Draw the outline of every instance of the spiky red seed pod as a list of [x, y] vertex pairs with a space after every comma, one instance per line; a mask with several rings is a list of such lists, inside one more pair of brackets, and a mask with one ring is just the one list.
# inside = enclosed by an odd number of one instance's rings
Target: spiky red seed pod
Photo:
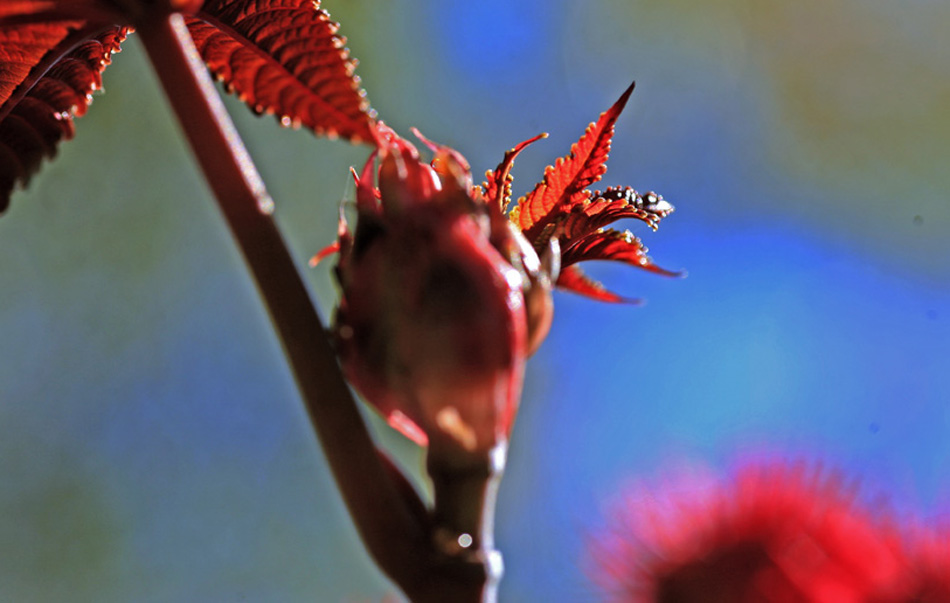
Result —
[[631, 496], [615, 520], [614, 527], [595, 542], [595, 576], [615, 602], [775, 602], [876, 603], [909, 601], [913, 580], [900, 541], [891, 530], [853, 502], [853, 496], [837, 476], [799, 465], [770, 464], [743, 469], [731, 482], [697, 483], [680, 487], [666, 499], [654, 492]]

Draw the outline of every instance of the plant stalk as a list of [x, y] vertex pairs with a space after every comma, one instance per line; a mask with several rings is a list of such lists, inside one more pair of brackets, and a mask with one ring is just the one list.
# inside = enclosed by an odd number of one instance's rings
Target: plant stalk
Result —
[[382, 569], [399, 584], [417, 574], [429, 552], [424, 506], [406, 480], [376, 449], [337, 363], [329, 338], [305, 285], [272, 218], [273, 204], [217, 93], [181, 14], [150, 15], [135, 24], [149, 57], [218, 204], [252, 274], [274, 324], [313, 425], [346, 504], [366, 547]]
[[469, 603], [496, 603], [497, 589], [503, 573], [502, 555], [494, 548], [494, 519], [497, 494], [506, 460], [507, 442], [501, 443], [491, 450], [475, 454], [461, 454], [457, 449], [446, 452], [439, 447], [438, 442], [432, 440], [427, 460], [427, 470], [432, 481], [434, 495], [433, 524], [433, 544], [443, 563], [436, 570], [464, 587], [461, 591], [465, 597], [454, 600]]
[[[500, 467], [497, 457], [479, 459], [473, 467], [431, 467], [436, 491], [436, 509], [429, 511], [404, 476], [375, 446], [343, 376], [323, 324], [272, 217], [273, 203], [230, 119], [189, 34], [183, 17], [178, 14], [147, 14], [135, 25], [147, 52], [217, 202], [242, 253], [272, 319], [319, 440], [358, 532], [377, 565], [415, 602], [494, 603], [501, 564], [499, 554], [492, 549], [491, 528]], [[457, 551], [445, 545], [447, 532], [457, 541], [463, 533], [473, 538], [467, 550]]]

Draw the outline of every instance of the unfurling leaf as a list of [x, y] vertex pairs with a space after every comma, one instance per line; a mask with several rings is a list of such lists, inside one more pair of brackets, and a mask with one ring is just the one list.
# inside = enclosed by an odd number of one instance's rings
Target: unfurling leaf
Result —
[[375, 113], [371, 110], [354, 72], [357, 61], [350, 58], [343, 38], [337, 34], [338, 25], [312, 0], [208, 0], [197, 15], [188, 19], [188, 26], [202, 57], [214, 73], [220, 79], [257, 113], [273, 113], [284, 126], [303, 125], [322, 135], [342, 138], [355, 142], [370, 142]]
[[554, 165], [546, 167], [543, 181], [537, 184], [531, 192], [519, 200], [517, 208], [512, 212], [512, 218], [530, 240], [535, 240], [546, 226], [573, 206], [588, 199], [590, 195], [586, 188], [599, 180], [606, 171], [606, 165], [615, 124], [634, 88], [632, 83], [616, 103], [599, 117], [597, 122], [590, 124], [581, 138], [571, 148], [571, 152], [566, 156], [558, 159]]
[[578, 266], [574, 265], [563, 268], [555, 285], [561, 288], [600, 301], [612, 303], [623, 303], [636, 304], [641, 302], [634, 298], [626, 298], [605, 289], [603, 285], [587, 276]]
[[600, 283], [589, 278], [575, 264], [582, 261], [597, 260], [611, 260], [621, 262], [666, 276], [682, 276], [681, 272], [667, 270], [657, 266], [647, 254], [648, 250], [637, 237], [628, 231], [621, 232], [601, 227], [623, 218], [637, 218], [655, 230], [660, 220], [674, 210], [662, 197], [651, 192], [642, 196], [630, 187], [609, 188], [603, 193], [595, 191], [593, 200], [573, 207], [552, 234], [560, 239], [563, 251], [560, 263], [568, 270], [562, 271], [556, 286], [602, 301], [613, 302], [637, 303], [637, 299], [629, 299], [607, 291]]
[[511, 187], [512, 177], [509, 172], [513, 166], [514, 160], [521, 151], [529, 145], [548, 136], [545, 132], [517, 145], [506, 152], [502, 161], [495, 169], [486, 172], [486, 181], [482, 183], [483, 194], [487, 201], [499, 207], [502, 212], [507, 211], [511, 198]]
[[647, 254], [647, 249], [638, 238], [628, 231], [621, 232], [611, 229], [600, 229], [572, 242], [562, 254], [562, 263], [567, 269], [562, 271], [557, 286], [603, 301], [619, 302], [621, 301], [634, 302], [635, 300], [623, 298], [605, 290], [601, 284], [586, 277], [575, 264], [582, 261], [593, 260], [613, 260], [629, 264], [664, 276], [682, 276], [680, 272], [670, 271], [657, 266]]
[[605, 192], [595, 191], [590, 200], [571, 206], [565, 213], [557, 234], [568, 241], [578, 239], [620, 219], [633, 218], [643, 221], [655, 232], [661, 219], [673, 212], [673, 207], [660, 196], [652, 192], [641, 195], [631, 187], [610, 187]]
[[332, 254], [339, 254], [335, 273], [341, 289], [335, 327], [341, 364], [351, 384], [402, 433], [420, 444], [470, 453], [488, 450], [505, 438], [514, 418], [524, 358], [535, 351], [548, 332], [553, 314], [551, 289], [555, 285], [605, 302], [637, 302], [609, 292], [575, 266], [585, 260], [616, 260], [663, 275], [677, 275], [656, 266], [646, 254], [647, 250], [629, 231], [604, 230], [604, 226], [624, 218], [637, 218], [653, 228], [674, 208], [654, 192], [642, 194], [627, 186], [592, 192], [586, 188], [603, 174], [614, 124], [634, 86], [589, 129], [568, 155], [546, 170], [544, 180], [507, 216], [513, 160], [526, 146], [546, 135], [537, 136], [510, 149], [480, 187], [473, 186], [469, 164], [459, 152], [416, 135], [435, 155], [429, 165], [421, 161], [417, 149], [381, 123], [375, 125], [377, 148], [358, 176], [355, 171], [357, 224], [352, 232], [341, 214], [338, 242], [314, 256], [311, 265]]
[[[646, 254], [647, 250], [638, 239], [628, 232], [619, 232], [603, 228], [620, 219], [631, 218], [640, 220], [655, 230], [661, 220], [674, 210], [659, 194], [649, 192], [642, 195], [630, 187], [610, 187], [603, 191], [590, 191], [587, 187], [599, 180], [604, 173], [616, 122], [634, 88], [632, 84], [611, 108], [601, 114], [597, 122], [590, 124], [581, 138], [571, 148], [571, 153], [545, 169], [544, 178], [530, 193], [520, 199], [509, 216], [512, 223], [520, 229], [536, 250], [541, 251], [553, 239], [559, 243], [562, 270], [556, 281], [557, 286], [601, 301], [630, 303], [636, 301], [607, 291], [601, 284], [589, 278], [574, 263], [590, 260], [610, 260], [619, 261], [663, 275], [678, 276], [683, 274], [659, 268]], [[487, 180], [482, 186], [484, 196], [490, 201], [506, 206], [510, 192], [510, 168], [516, 154], [528, 144], [538, 139], [534, 138], [519, 145], [507, 153], [497, 169], [487, 174]]]
[[50, 24], [26, 24], [0, 27], [0, 211], [6, 209], [12, 189], [18, 184], [25, 185], [38, 169], [43, 158], [52, 158], [60, 141], [74, 136], [73, 117], [83, 115], [92, 99], [91, 93], [102, 86], [101, 74], [124, 39], [128, 30], [121, 27], [83, 29], [81, 22], [57, 22]]

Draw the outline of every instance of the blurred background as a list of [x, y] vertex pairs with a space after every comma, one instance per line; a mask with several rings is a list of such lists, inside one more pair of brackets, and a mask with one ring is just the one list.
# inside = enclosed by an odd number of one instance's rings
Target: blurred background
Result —
[[[502, 601], [597, 601], [589, 575], [588, 545], [620, 491], [632, 483], [649, 483], [682, 466], [724, 471], [755, 457], [803, 459], [842, 469], [861, 484], [861, 493], [900, 517], [940, 518], [950, 503], [950, 261], [950, 44], [945, 43], [950, 4], [928, 0], [764, 0], [594, 0], [587, 2], [487, 0], [475, 3], [328, 1], [323, 5], [341, 24], [379, 117], [405, 134], [411, 125], [466, 154], [477, 175], [496, 165], [507, 148], [544, 130], [551, 134], [518, 157], [514, 193], [523, 194], [633, 79], [638, 87], [619, 123], [603, 184], [658, 191], [678, 208], [655, 233], [631, 223], [661, 266], [690, 272], [685, 280], [664, 279], [624, 266], [596, 265], [588, 270], [616, 291], [647, 300], [643, 307], [612, 306], [558, 293], [553, 333], [531, 362], [498, 510], [497, 537], [507, 566]], [[363, 553], [332, 483], [263, 309], [133, 34], [105, 74], [106, 91], [77, 123], [78, 132], [0, 220], [0, 599], [7, 601], [379, 601], [392, 590]], [[334, 238], [337, 206], [351, 190], [347, 168], [364, 162], [369, 150], [288, 130], [228, 99], [228, 105], [278, 205], [277, 219], [300, 264]], [[417, 475], [422, 453], [377, 423], [380, 439]], [[327, 265], [306, 274], [326, 317], [336, 296]]]

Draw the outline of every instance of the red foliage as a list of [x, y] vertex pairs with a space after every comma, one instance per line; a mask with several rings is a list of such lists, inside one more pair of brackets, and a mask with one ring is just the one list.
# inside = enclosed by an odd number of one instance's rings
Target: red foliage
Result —
[[43, 158], [53, 158], [59, 141], [71, 139], [74, 134], [73, 117], [84, 115], [92, 98], [92, 92], [102, 86], [101, 74], [124, 39], [128, 30], [120, 27], [112, 27], [95, 32], [75, 22], [58, 22], [47, 25], [25, 25], [0, 27], [0, 105], [0, 212], [6, 208], [12, 190], [17, 183], [26, 184], [39, 167]]
[[317, 134], [342, 138], [355, 142], [371, 142], [374, 115], [354, 73], [356, 61], [350, 58], [343, 38], [337, 34], [339, 27], [314, 0], [208, 0], [197, 16], [188, 19], [189, 29], [202, 56], [213, 72], [257, 113], [273, 113], [284, 126], [302, 125], [314, 130]]
[[489, 201], [497, 205], [502, 212], [507, 211], [511, 198], [511, 187], [512, 177], [510, 173], [515, 159], [524, 148], [540, 139], [548, 137], [546, 133], [542, 133], [517, 145], [506, 152], [501, 163], [493, 170], [486, 171], [486, 181], [482, 185], [482, 194]]
[[[621, 261], [663, 275], [677, 275], [654, 265], [641, 242], [631, 234], [602, 228], [621, 218], [637, 218], [652, 228], [674, 208], [653, 192], [641, 195], [628, 186], [592, 192], [586, 188], [604, 174], [613, 128], [633, 86], [572, 146], [571, 154], [545, 170], [544, 180], [504, 219], [511, 197], [511, 170], [517, 154], [544, 134], [512, 147], [479, 188], [472, 185], [469, 164], [458, 152], [420, 138], [436, 155], [429, 166], [421, 162], [415, 148], [381, 124], [377, 125], [378, 151], [382, 158], [375, 187], [372, 157], [356, 180], [359, 221], [353, 235], [342, 221], [339, 240], [313, 258], [311, 265], [336, 252], [341, 256], [336, 271], [343, 291], [337, 318], [342, 361], [350, 381], [401, 431], [421, 444], [436, 430], [432, 411], [423, 409], [423, 399], [460, 400], [459, 406], [477, 408], [466, 401], [472, 392], [450, 392], [466, 381], [461, 375], [495, 374], [512, 366], [509, 356], [497, 357], [506, 347], [502, 333], [511, 331], [512, 315], [491, 305], [503, 290], [490, 291], [505, 273], [506, 295], [524, 306], [527, 337], [516, 356], [533, 353], [547, 334], [554, 313], [550, 293], [552, 283], [606, 302], [633, 301], [609, 292], [583, 274], [575, 263], [597, 259]], [[428, 316], [430, 299], [447, 298], [449, 286], [459, 289], [442, 303], [439, 319]], [[490, 423], [464, 417], [464, 424], [483, 434]], [[435, 269], [452, 269], [429, 289]], [[483, 410], [499, 407], [496, 401], [482, 401]], [[485, 417], [498, 416], [495, 411], [481, 410]], [[437, 381], [441, 398], [432, 397]], [[460, 349], [471, 358], [457, 358]], [[504, 419], [502, 432], [511, 425]]]
[[[557, 286], [603, 301], [612, 302], [636, 302], [605, 290], [601, 284], [589, 279], [574, 263], [590, 260], [610, 260], [623, 262], [660, 274], [675, 276], [682, 274], [657, 267], [648, 256], [646, 247], [628, 231], [620, 232], [603, 227], [620, 219], [631, 218], [640, 220], [655, 230], [661, 219], [673, 212], [673, 207], [660, 196], [652, 192], [641, 195], [631, 187], [610, 187], [603, 192], [588, 190], [589, 186], [598, 181], [606, 171], [606, 165], [616, 122], [633, 90], [632, 84], [611, 108], [601, 114], [597, 122], [591, 123], [578, 141], [572, 145], [570, 153], [545, 169], [544, 178], [532, 191], [520, 199], [509, 217], [539, 252], [553, 239], [558, 241], [561, 252], [561, 270]], [[538, 136], [519, 145], [507, 153], [503, 161], [482, 185], [483, 195], [491, 202], [507, 207], [510, 196], [510, 169], [515, 155]]]
[[600, 301], [612, 303], [640, 304], [641, 300], [634, 298], [627, 298], [607, 290], [601, 283], [592, 279], [576, 266], [568, 266], [561, 269], [557, 282], [557, 286], [591, 298]]
[[0, 4], [0, 18], [7, 18], [31, 15], [46, 9], [52, 4], [51, 0], [42, 1], [38, 0], [7, 0], [2, 4]]
[[381, 124], [378, 128], [380, 164], [376, 170], [372, 156], [357, 179], [358, 222], [353, 233], [342, 222], [339, 242], [326, 252], [340, 251], [336, 272], [343, 292], [335, 321], [342, 368], [351, 382], [396, 428], [421, 445], [428, 444], [450, 454], [485, 453], [507, 438], [518, 405], [528, 336], [532, 278], [528, 271], [539, 269], [537, 257], [526, 260], [498, 206], [487, 205], [474, 191], [467, 163], [457, 152], [422, 139], [436, 155], [431, 165], [421, 161], [417, 149]]
[[[512, 147], [480, 187], [473, 187], [468, 163], [457, 151], [432, 143], [415, 133], [435, 154], [431, 165], [422, 164], [416, 149], [383, 125], [376, 125], [380, 163], [375, 184], [372, 156], [357, 179], [358, 224], [354, 233], [342, 222], [339, 241], [315, 256], [312, 264], [338, 251], [340, 257], [336, 272], [343, 292], [336, 320], [343, 366], [351, 383], [402, 432], [422, 445], [436, 434], [484, 451], [511, 427], [524, 355], [532, 353], [546, 336], [553, 314], [550, 293], [552, 282], [596, 299], [613, 302], [626, 301], [585, 276], [575, 264], [584, 260], [604, 259], [624, 262], [659, 274], [676, 275], [653, 264], [641, 242], [631, 234], [602, 228], [624, 217], [641, 220], [653, 229], [674, 208], [653, 192], [641, 195], [629, 187], [611, 187], [602, 192], [587, 189], [603, 175], [615, 123], [633, 89], [632, 85], [572, 147], [571, 153], [546, 169], [544, 178], [505, 219], [511, 196], [511, 170], [517, 154], [544, 134]], [[448, 400], [460, 414], [447, 424], [437, 419]], [[524, 341], [511, 339], [519, 329], [527, 332]]]
[[615, 124], [635, 87], [632, 83], [616, 103], [599, 117], [598, 122], [590, 124], [581, 138], [572, 145], [568, 155], [557, 160], [554, 165], [546, 168], [542, 182], [538, 183], [532, 191], [519, 200], [516, 214], [511, 217], [532, 241], [536, 239], [545, 227], [553, 221], [557, 216], [589, 198], [586, 188], [599, 180], [606, 171], [606, 166]]
[[[285, 125], [303, 124], [321, 135], [370, 142], [375, 114], [369, 107], [354, 71], [356, 62], [350, 59], [337, 25], [312, 0], [210, 0], [199, 10], [200, 0], [166, 0], [167, 9], [198, 13], [188, 18], [190, 30], [210, 69], [257, 112], [274, 112]], [[163, 18], [162, 11], [149, 9], [151, 2], [89, 0], [5, 0], [0, 6], [0, 213], [6, 208], [15, 185], [26, 185], [44, 158], [54, 157], [57, 143], [74, 135], [73, 118], [84, 114], [92, 98], [91, 93], [101, 86], [101, 74], [130, 29], [112, 24], [135, 25], [140, 19]]]

